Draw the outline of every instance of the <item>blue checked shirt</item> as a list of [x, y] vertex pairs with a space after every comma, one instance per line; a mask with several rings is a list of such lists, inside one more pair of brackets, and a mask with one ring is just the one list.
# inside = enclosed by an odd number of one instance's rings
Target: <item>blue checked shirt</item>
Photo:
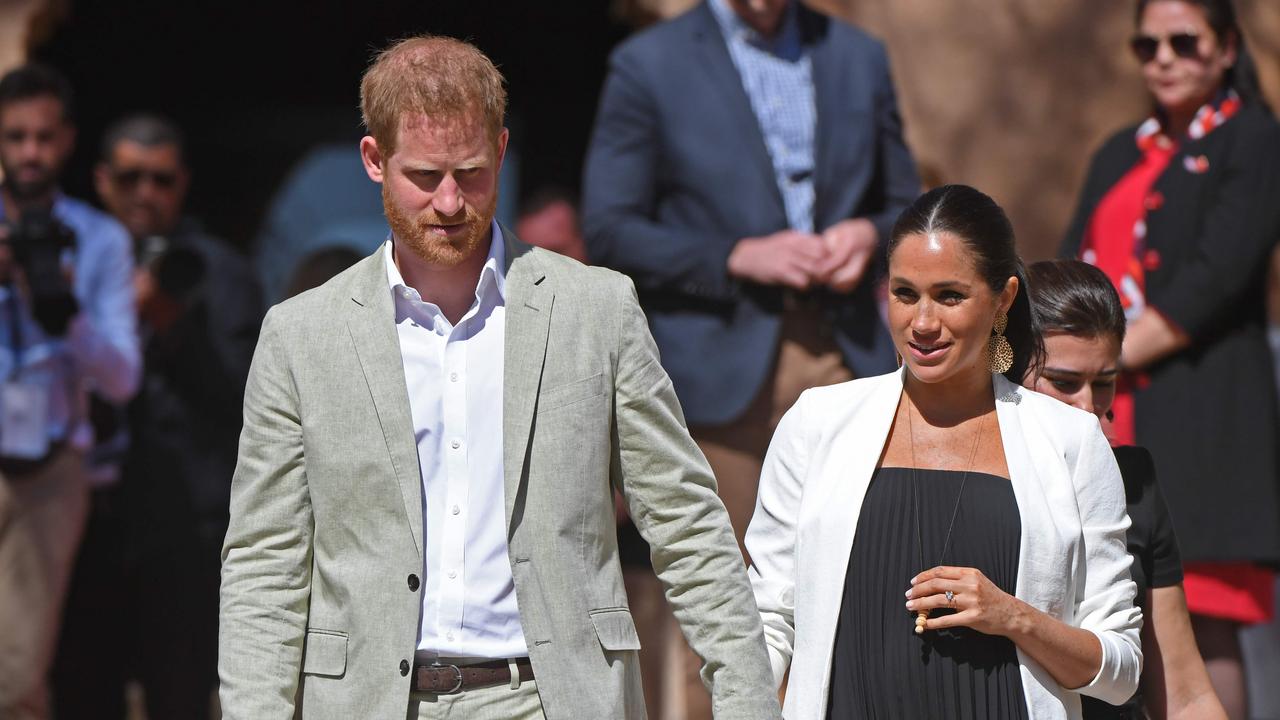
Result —
[[[77, 236], [73, 291], [81, 307], [63, 338], [48, 337], [36, 323], [21, 296], [0, 285], [0, 380], [39, 384], [49, 390], [48, 435], [52, 442], [65, 441], [77, 449], [86, 450], [92, 445], [92, 430], [88, 422], [86, 390], [92, 388], [111, 402], [124, 403], [137, 391], [141, 372], [141, 355], [134, 304], [132, 247], [127, 231], [109, 216], [78, 200], [59, 195], [53, 207], [53, 216], [73, 230]], [[16, 302], [21, 348], [13, 348], [13, 318]], [[5, 210], [0, 202], [0, 222], [7, 222]]]
[[709, 4], [724, 35], [728, 49], [760, 127], [770, 156], [790, 227], [796, 231], [811, 232], [815, 231], [813, 215], [815, 193], [813, 180], [816, 113], [811, 59], [802, 44], [795, 1], [789, 3], [776, 37], [766, 39], [744, 22], [724, 0], [710, 0]]

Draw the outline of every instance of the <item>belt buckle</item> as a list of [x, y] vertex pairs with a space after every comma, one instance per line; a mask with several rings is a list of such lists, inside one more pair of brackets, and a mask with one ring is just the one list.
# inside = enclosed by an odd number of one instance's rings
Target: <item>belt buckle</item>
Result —
[[456, 676], [455, 685], [450, 689], [436, 694], [452, 695], [460, 692], [463, 684], [463, 676], [461, 670], [457, 665], [451, 664], [442, 664], [437, 661], [426, 667], [433, 669], [440, 669], [451, 668]]

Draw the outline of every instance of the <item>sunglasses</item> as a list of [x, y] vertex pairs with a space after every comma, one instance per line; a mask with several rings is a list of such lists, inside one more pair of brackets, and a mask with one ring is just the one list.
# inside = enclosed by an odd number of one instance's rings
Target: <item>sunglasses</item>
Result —
[[1193, 33], [1183, 32], [1169, 35], [1163, 38], [1144, 34], [1135, 35], [1130, 41], [1130, 46], [1134, 54], [1141, 63], [1146, 64], [1155, 59], [1162, 41], [1167, 41], [1172, 51], [1178, 58], [1189, 59], [1199, 58], [1199, 50], [1198, 46], [1199, 36]]
[[113, 177], [114, 181], [124, 189], [133, 189], [139, 186], [144, 180], [150, 182], [155, 186], [162, 189], [172, 189], [177, 183], [178, 177], [176, 172], [155, 171], [140, 169], [128, 169], [114, 172]]

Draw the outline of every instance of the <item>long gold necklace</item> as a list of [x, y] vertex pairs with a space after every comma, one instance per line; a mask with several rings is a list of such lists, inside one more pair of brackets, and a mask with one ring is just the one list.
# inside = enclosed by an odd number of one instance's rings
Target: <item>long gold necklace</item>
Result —
[[[912, 497], [921, 570], [929, 569], [924, 566], [924, 547], [920, 515], [918, 469], [915, 452], [913, 413], [913, 402], [906, 395], [911, 458], [912, 462]], [[983, 425], [987, 417], [983, 416], [979, 421], [969, 462], [964, 471], [943, 546], [936, 566], [942, 565], [949, 547], [968, 474], [973, 466], [980, 443]], [[922, 609], [917, 612], [915, 623], [915, 633], [920, 635], [924, 632], [929, 613], [928, 609]]]

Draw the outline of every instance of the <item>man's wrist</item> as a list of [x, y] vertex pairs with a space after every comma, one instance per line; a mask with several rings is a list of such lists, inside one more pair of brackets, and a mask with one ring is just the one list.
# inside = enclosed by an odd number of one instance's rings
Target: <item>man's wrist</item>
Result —
[[750, 251], [750, 243], [756, 242], [754, 238], [744, 238], [737, 241], [727, 257], [726, 268], [730, 277], [735, 278], [742, 278], [747, 276], [742, 267], [743, 255]]

